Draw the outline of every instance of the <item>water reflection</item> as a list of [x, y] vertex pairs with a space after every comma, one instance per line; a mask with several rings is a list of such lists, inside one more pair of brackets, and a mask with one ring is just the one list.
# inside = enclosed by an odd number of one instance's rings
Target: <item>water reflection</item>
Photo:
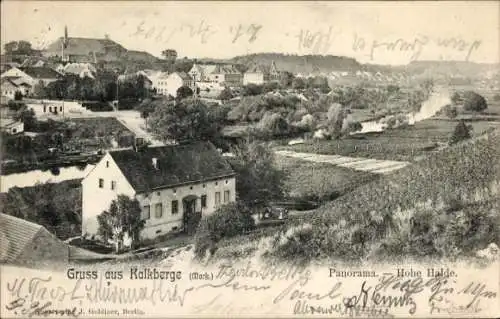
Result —
[[33, 186], [38, 183], [48, 183], [46, 182], [56, 183], [73, 179], [80, 179], [86, 176], [95, 165], [84, 165], [65, 167], [56, 167], [49, 170], [41, 171], [43, 170], [36, 170], [20, 173], [4, 175], [0, 176], [0, 192], [6, 192], [13, 187], [26, 187]]

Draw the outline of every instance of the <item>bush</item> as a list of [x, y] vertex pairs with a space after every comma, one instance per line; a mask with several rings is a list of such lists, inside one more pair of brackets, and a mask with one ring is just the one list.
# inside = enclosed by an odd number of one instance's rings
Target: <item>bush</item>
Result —
[[250, 209], [241, 202], [234, 203], [230, 203], [220, 207], [212, 214], [202, 219], [198, 228], [195, 238], [195, 253], [198, 258], [203, 258], [207, 249], [213, 254], [216, 248], [216, 244], [223, 238], [228, 238], [243, 234], [255, 229], [255, 222], [250, 213]]
[[454, 144], [459, 142], [470, 138], [471, 136], [470, 132], [472, 128], [471, 126], [466, 125], [465, 121], [461, 120], [457, 125], [455, 128], [453, 133], [450, 139], [450, 144]]
[[451, 119], [453, 119], [457, 117], [458, 115], [458, 111], [456, 107], [455, 106], [447, 105], [442, 109], [442, 113], [443, 113], [448, 117]]
[[243, 96], [247, 96], [258, 95], [263, 93], [263, 86], [251, 83], [242, 87], [242, 94]]
[[464, 100], [464, 109], [468, 111], [480, 112], [486, 109], [487, 109], [487, 103], [484, 97], [472, 91], [469, 91], [465, 93]]
[[259, 122], [257, 127], [263, 134], [271, 137], [280, 136], [287, 136], [290, 132], [290, 128], [287, 122], [283, 117], [278, 114], [274, 113], [266, 113], [263, 118]]
[[500, 101], [500, 94], [495, 94], [493, 97], [493, 101]]
[[14, 100], [18, 101], [22, 100], [23, 96], [21, 92], [20, 91], [16, 91], [14, 95]]

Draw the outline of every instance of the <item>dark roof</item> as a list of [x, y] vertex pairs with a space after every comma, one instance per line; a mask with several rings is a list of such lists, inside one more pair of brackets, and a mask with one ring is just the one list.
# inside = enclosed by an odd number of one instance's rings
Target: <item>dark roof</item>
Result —
[[62, 75], [56, 71], [50, 68], [46, 67], [26, 67], [24, 68], [18, 68], [22, 71], [32, 77], [36, 79], [57, 79], [62, 77]]
[[0, 81], [2, 88], [7, 85], [13, 86], [13, 87], [17, 88], [18, 86], [15, 82], [14, 84], [14, 79], [7, 77], [5, 77], [0, 80]]
[[184, 72], [175, 72], [182, 78], [180, 79], [187, 80], [192, 80], [192, 77], [186, 73]]
[[0, 213], [0, 227], [1, 231], [0, 240], [0, 261], [5, 262], [13, 262], [22, 253], [26, 246], [34, 240], [38, 232], [45, 228], [40, 225], [15, 217], [6, 214]]
[[266, 74], [270, 72], [270, 67], [268, 66], [266, 66], [258, 64], [250, 67], [246, 72], [249, 73], [259, 73]]
[[[156, 147], [150, 147], [137, 151], [131, 149], [111, 151], [109, 152], [112, 157], [136, 192], [146, 192], [153, 189], [171, 187], [182, 184], [230, 176], [235, 174], [230, 165], [221, 155], [212, 143], [206, 142], [198, 141], [185, 144]], [[153, 167], [153, 158], [157, 158], [158, 170]]]
[[210, 73], [215, 74], [241, 74], [234, 66], [230, 65], [217, 65], [213, 71]]

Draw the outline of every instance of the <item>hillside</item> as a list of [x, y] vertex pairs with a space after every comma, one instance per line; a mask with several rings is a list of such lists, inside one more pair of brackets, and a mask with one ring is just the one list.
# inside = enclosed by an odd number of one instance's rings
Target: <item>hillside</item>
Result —
[[306, 74], [336, 71], [353, 71], [360, 69], [361, 65], [353, 58], [339, 56], [325, 55], [306, 55], [302, 56], [296, 55], [290, 55], [278, 53], [260, 53], [256, 54], [253, 54], [235, 57], [229, 60], [230, 63], [237, 64], [242, 64], [248, 67], [256, 64], [269, 65], [274, 61], [278, 69], [278, 70], [291, 72], [297, 74]]
[[500, 68], [500, 64], [494, 64], [478, 63], [462, 61], [413, 61], [404, 67], [406, 71], [416, 75], [440, 76], [451, 77], [464, 77], [468, 78], [487, 77], [489, 74], [498, 76]]
[[396, 172], [366, 184], [299, 219], [291, 219], [287, 226], [259, 235], [244, 236], [221, 243], [215, 257], [251, 254], [259, 254], [295, 262], [307, 262], [313, 260], [357, 262], [369, 260], [419, 260], [467, 258], [492, 243], [500, 244], [500, 201], [498, 196], [500, 189], [500, 133], [496, 130], [487, 134], [443, 150]]

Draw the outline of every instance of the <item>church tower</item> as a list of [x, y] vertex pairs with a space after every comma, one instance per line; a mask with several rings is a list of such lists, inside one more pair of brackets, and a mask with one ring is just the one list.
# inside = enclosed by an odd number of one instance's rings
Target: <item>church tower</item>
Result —
[[65, 50], [68, 46], [69, 40], [68, 35], [68, 31], [67, 26], [65, 26], [64, 31], [64, 37], [62, 38], [61, 45], [61, 55], [62, 61], [69, 61], [69, 56], [65, 56]]

